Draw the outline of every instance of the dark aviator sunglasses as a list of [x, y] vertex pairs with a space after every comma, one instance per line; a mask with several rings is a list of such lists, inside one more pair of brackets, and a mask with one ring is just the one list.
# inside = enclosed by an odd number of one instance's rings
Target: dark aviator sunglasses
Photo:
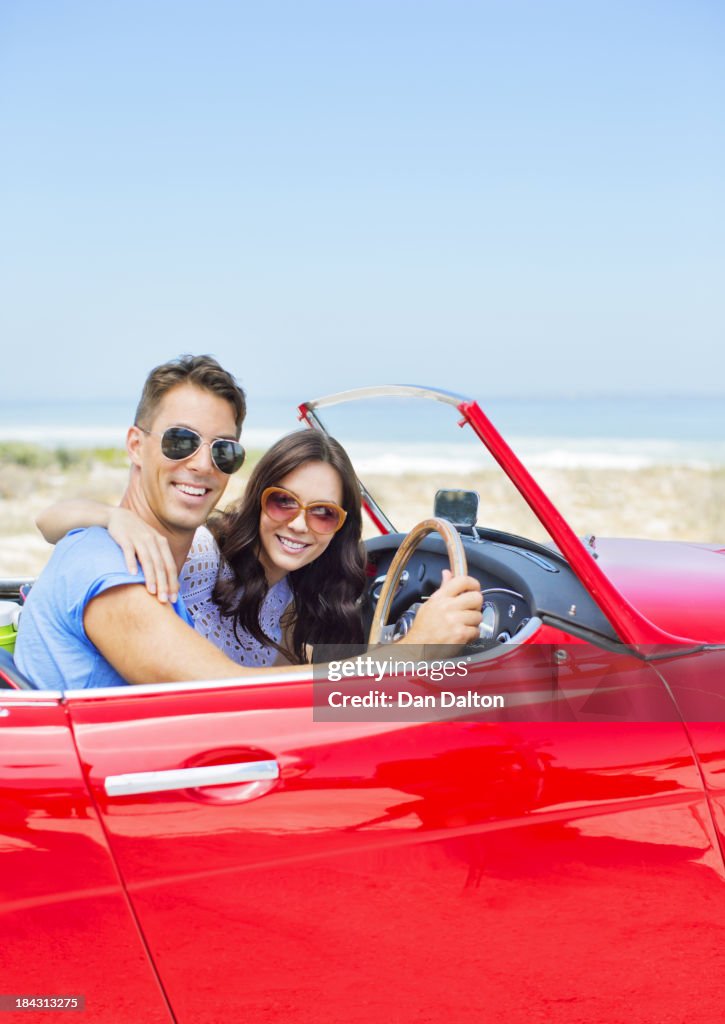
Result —
[[204, 445], [208, 445], [214, 465], [224, 474], [231, 475], [242, 467], [245, 457], [245, 450], [239, 441], [227, 438], [217, 438], [209, 442], [204, 441], [201, 435], [188, 427], [169, 427], [161, 434], [146, 429], [137, 424], [136, 425], [144, 434], [161, 438], [161, 453], [171, 461], [182, 461], [191, 457]]

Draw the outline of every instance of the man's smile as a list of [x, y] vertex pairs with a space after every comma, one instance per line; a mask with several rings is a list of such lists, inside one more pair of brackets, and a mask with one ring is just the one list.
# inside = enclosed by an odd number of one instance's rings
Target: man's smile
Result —
[[182, 482], [172, 481], [173, 486], [184, 494], [193, 497], [204, 497], [211, 489], [203, 486], [190, 484]]

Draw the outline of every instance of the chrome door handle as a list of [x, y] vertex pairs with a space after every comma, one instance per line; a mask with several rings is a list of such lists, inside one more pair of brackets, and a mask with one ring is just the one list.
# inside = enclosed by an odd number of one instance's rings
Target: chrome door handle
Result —
[[273, 760], [205, 766], [192, 768], [122, 774], [106, 777], [104, 784], [106, 794], [111, 797], [222, 785], [274, 780], [279, 778], [279, 764]]

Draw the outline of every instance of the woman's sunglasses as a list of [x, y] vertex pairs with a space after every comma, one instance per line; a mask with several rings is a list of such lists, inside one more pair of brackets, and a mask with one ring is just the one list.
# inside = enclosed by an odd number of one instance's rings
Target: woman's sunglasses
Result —
[[281, 523], [290, 522], [298, 517], [300, 511], [304, 512], [306, 525], [312, 532], [322, 535], [334, 534], [343, 526], [348, 513], [334, 502], [316, 501], [305, 505], [291, 492], [279, 487], [269, 487], [264, 490], [261, 497], [261, 508], [273, 521]]
[[214, 465], [223, 473], [230, 475], [240, 469], [245, 459], [245, 450], [239, 441], [226, 438], [217, 438], [208, 443], [194, 430], [184, 427], [169, 427], [161, 435], [136, 425], [144, 434], [161, 438], [161, 450], [163, 455], [171, 461], [182, 461], [191, 457], [204, 445], [208, 445]]

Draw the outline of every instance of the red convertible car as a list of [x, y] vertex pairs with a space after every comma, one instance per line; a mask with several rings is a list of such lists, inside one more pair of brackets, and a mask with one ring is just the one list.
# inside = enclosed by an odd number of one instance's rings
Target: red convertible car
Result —
[[[82, 1012], [84, 1022], [211, 1024], [240, 1020], [286, 1024], [393, 1022], [712, 1023], [722, 1019], [725, 929], [725, 547], [712, 544], [580, 540], [474, 401], [431, 389], [378, 387], [305, 403], [299, 414], [315, 430], [342, 414], [359, 423], [364, 400], [381, 404], [396, 398], [449, 419], [452, 432], [486, 447], [546, 530], [549, 543], [476, 522], [476, 497], [455, 478], [457, 467], [443, 449], [442, 489], [423, 522], [401, 534], [362, 484], [365, 504], [380, 534], [367, 542], [371, 577], [364, 605], [375, 641], [403, 632], [448, 565], [479, 578], [485, 601], [481, 640], [456, 656], [450, 676], [416, 670], [404, 676], [331, 673], [324, 665], [276, 678], [58, 692], [33, 690], [4, 655], [0, 661], [0, 839], [2, 853], [0, 1006], [9, 1020], [46, 1021], [56, 1012]], [[403, 692], [403, 704], [363, 705], [364, 694]], [[3, 581], [0, 598], [18, 600], [18, 581]]]

